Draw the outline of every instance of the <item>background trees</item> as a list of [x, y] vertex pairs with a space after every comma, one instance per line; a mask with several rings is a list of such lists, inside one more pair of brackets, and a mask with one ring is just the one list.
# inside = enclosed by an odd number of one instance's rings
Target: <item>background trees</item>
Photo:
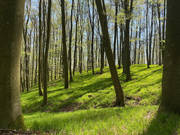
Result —
[[[99, 73], [103, 73], [104, 66], [108, 66], [108, 61], [104, 47], [107, 43], [103, 40], [102, 31], [100, 28], [100, 20], [96, 9], [94, 0], [89, 0], [85, 1], [81, 0], [75, 1], [65, 0], [64, 5], [65, 23], [66, 27], [61, 23], [63, 22], [61, 10], [61, 1], [59, 0], [52, 1], [51, 20], [52, 20], [50, 24], [52, 28], [49, 34], [50, 37], [49, 42], [49, 46], [48, 53], [45, 49], [48, 36], [47, 29], [48, 31], [48, 0], [32, 1], [34, 0], [26, 2], [24, 26], [24, 40], [22, 49], [21, 64], [21, 91], [28, 90], [38, 84], [39, 86], [39, 95], [43, 95], [42, 90], [46, 88], [44, 83], [44, 79], [47, 73], [47, 81], [50, 81], [59, 79], [67, 81], [67, 77], [63, 76], [65, 72], [63, 59], [64, 57], [64, 50], [62, 37], [66, 36], [66, 43], [69, 47], [67, 49], [69, 80], [71, 83], [76, 72], [90, 71], [94, 74]], [[150, 1], [146, 0], [131, 1], [127, 0], [127, 1], [106, 0], [102, 4], [106, 6], [107, 23], [109, 34], [111, 44], [111, 48], [113, 51], [113, 58], [115, 63], [118, 64], [118, 68], [123, 67], [127, 82], [131, 79], [130, 65], [135, 64], [147, 64], [147, 67], [151, 67], [151, 64], [162, 64], [163, 45], [166, 37], [164, 33], [166, 24], [165, 18], [166, 14], [166, 5], [164, 0], [154, 0]], [[48, 67], [44, 66], [46, 57], [44, 56], [48, 56], [47, 59]], [[66, 34], [62, 34], [62, 28], [66, 30]], [[98, 72], [95, 68], [100, 68]], [[145, 9], [142, 7], [149, 7]], [[45, 67], [47, 71], [45, 74]]]
[[[25, 89], [28, 93], [34, 85], [39, 85], [39, 95], [43, 95], [43, 104], [47, 105], [48, 82], [55, 80], [64, 80], [65, 84], [65, 88], [68, 88], [68, 70], [70, 70], [70, 81], [72, 81], [73, 75], [86, 71], [91, 71], [94, 76], [100, 72], [102, 74], [105, 66], [109, 66], [115, 90], [117, 106], [124, 106], [124, 95], [119, 80], [115, 63], [118, 63], [118, 69], [122, 64], [126, 78], [126, 82], [131, 80], [130, 64], [147, 64], [147, 68], [151, 68], [151, 64], [164, 64], [163, 87], [162, 103], [159, 110], [179, 112], [179, 83], [179, 59], [178, 51], [180, 50], [178, 45], [179, 41], [178, 20], [180, 18], [178, 14], [178, 1], [168, 1], [167, 39], [166, 42], [166, 0], [142, 0], [136, 1], [130, 0], [118, 1], [90, 0], [86, 1], [80, 0], [76, 1], [60, 0], [56, 1], [46, 0], [39, 0], [37, 4], [35, 1], [27, 1], [25, 7], [25, 12], [23, 34], [21, 29], [22, 23], [23, 9], [24, 1], [17, 1], [13, 2], [2, 2], [0, 6], [9, 8], [10, 4], [10, 10], [6, 8], [0, 9], [1, 17], [0, 30], [2, 47], [0, 48], [1, 64], [0, 68], [1, 72], [0, 84], [0, 88], [2, 95], [0, 99], [0, 107], [6, 111], [0, 112], [1, 121], [0, 126], [4, 128], [12, 127], [15, 128], [18, 122], [18, 128], [23, 128], [23, 123], [19, 98], [20, 84], [22, 93]], [[20, 36], [23, 36], [23, 47], [20, 49]], [[66, 47], [67, 42], [69, 45], [69, 51]], [[66, 34], [66, 31], [69, 31], [69, 38]], [[71, 6], [71, 11], [67, 10]], [[74, 54], [74, 59], [70, 58]], [[94, 7], [96, 2], [97, 9]], [[20, 59], [20, 50], [22, 54]], [[148, 7], [145, 9], [140, 7]], [[110, 43], [114, 40], [113, 44]], [[73, 74], [71, 72], [73, 69]]]

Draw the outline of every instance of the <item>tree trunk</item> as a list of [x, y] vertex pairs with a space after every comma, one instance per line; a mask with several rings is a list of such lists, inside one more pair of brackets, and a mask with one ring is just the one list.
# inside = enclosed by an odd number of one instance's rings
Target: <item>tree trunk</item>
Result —
[[104, 44], [104, 46], [105, 50], [109, 65], [112, 78], [113, 84], [115, 89], [116, 97], [116, 106], [124, 106], [124, 96], [122, 88], [120, 84], [118, 76], [117, 71], [113, 57], [113, 52], [112, 54], [111, 46], [108, 29], [107, 18], [105, 13], [106, 13], [105, 5], [103, 3], [103, 8], [102, 5], [101, 1], [97, 0], [95, 0], [96, 2], [97, 10], [99, 15], [101, 26], [102, 31], [103, 35], [103, 39], [106, 44]]
[[136, 60], [137, 50], [137, 44], [138, 32], [137, 28], [138, 30], [138, 28], [137, 26], [135, 39], [134, 52], [134, 59], [133, 64], [136, 64]]
[[51, 0], [48, 0], [48, 9], [47, 24], [47, 37], [45, 49], [44, 64], [44, 77], [43, 75], [44, 79], [43, 77], [44, 84], [44, 88], [43, 101], [43, 105], [46, 105], [47, 103], [47, 91], [48, 83], [47, 85], [48, 81], [48, 56], [49, 46], [50, 40], [51, 24]]
[[67, 89], [68, 87], [68, 65], [67, 54], [66, 39], [66, 32], [65, 17], [65, 11], [64, 0], [61, 0], [61, 9], [62, 19], [61, 17], [62, 21], [62, 36], [63, 50], [63, 65], [64, 79], [64, 88]]
[[94, 1], [95, 0], [92, 0], [93, 7], [92, 8], [92, 21], [91, 19], [91, 15], [89, 3], [89, 0], [88, 1], [89, 15], [89, 19], [91, 27], [92, 32], [91, 37], [91, 64], [92, 74], [94, 74], [94, 28], [95, 24], [94, 26], [95, 14], [95, 9], [94, 4], [95, 6]]
[[165, 59], [164, 66], [163, 74], [162, 89], [162, 102], [160, 106], [160, 111], [168, 111], [178, 113], [180, 113], [180, 97], [179, 99], [180, 91], [180, 87], [179, 83], [180, 79], [180, 54], [179, 56], [180, 48], [180, 44], [179, 46], [180, 40], [180, 30], [179, 32], [180, 27], [179, 22], [180, 18], [180, 14], [178, 12], [180, 11], [179, 4], [180, 6], [180, 1], [178, 0], [167, 0], [167, 44], [165, 47], [165, 54], [164, 61]]
[[150, 68], [149, 61], [149, 42], [148, 41], [149, 33], [148, 28], [149, 30], [148, 26], [149, 22], [148, 24], [149, 20], [149, 17], [148, 19], [149, 15], [148, 16], [149, 12], [149, 0], [146, 0], [146, 10], [147, 8], [146, 15], [146, 58], [147, 64], [147, 68]]
[[160, 6], [160, 0], [158, 0], [157, 7], [158, 17], [159, 29], [158, 27], [159, 33], [159, 65], [162, 65], [162, 40], [161, 27], [161, 19]]
[[70, 25], [69, 39], [69, 58], [68, 56], [69, 62], [69, 72], [70, 82], [74, 81], [73, 80], [72, 73], [72, 66], [71, 68], [72, 64], [72, 61], [71, 50], [72, 36], [73, 22], [73, 14], [74, 4], [74, 0], [72, 0], [71, 14], [71, 25], [70, 23], [71, 27]]
[[6, 0], [0, 2], [0, 15], [1, 13], [0, 20], [0, 41], [1, 45], [0, 50], [0, 83], [0, 109], [1, 107], [0, 116], [0, 128], [6, 128], [17, 129], [24, 128], [24, 123], [22, 114], [21, 110], [20, 99], [20, 64], [21, 42], [22, 44], [21, 39], [23, 27], [24, 5], [24, 0]]
[[100, 73], [102, 74], [103, 73], [104, 65], [104, 43], [103, 36], [101, 36], [101, 62]]
[[116, 66], [116, 48], [117, 36], [117, 31], [118, 33], [117, 29], [118, 30], [117, 24], [117, 20], [118, 8], [118, 0], [115, 0], [115, 18], [114, 31], [114, 52], [113, 50], [115, 64]]
[[125, 0], [125, 11], [126, 19], [125, 23], [126, 21], [125, 26], [124, 45], [124, 60], [125, 62], [123, 64], [123, 70], [126, 76], [126, 81], [130, 81], [131, 80], [130, 67], [131, 63], [130, 58], [130, 48], [129, 33], [130, 24], [131, 16], [130, 18], [132, 11], [132, 6], [133, 0], [131, 0], [130, 4], [131, 3], [129, 7], [129, 2], [128, 0]]
[[41, 11], [42, 7], [41, 9], [42, 5], [41, 7], [42, 3], [42, 0], [39, 0], [39, 60], [38, 58], [39, 62], [39, 66], [38, 69], [39, 67], [38, 72], [38, 84], [39, 96], [42, 96], [41, 83], [41, 79], [42, 75], [41, 77], [42, 73], [41, 75], [42, 71], [42, 66], [41, 68], [42, 64], [42, 24], [41, 15], [42, 11], [41, 13], [42, 9]]
[[75, 39], [75, 43], [74, 56], [74, 60], [73, 71], [73, 75], [75, 75], [75, 73], [77, 65], [77, 42], [78, 34], [78, 30], [79, 16], [79, 9], [78, 5], [79, 1], [78, 0], [77, 6], [78, 8], [77, 9], [76, 22], [76, 26]]

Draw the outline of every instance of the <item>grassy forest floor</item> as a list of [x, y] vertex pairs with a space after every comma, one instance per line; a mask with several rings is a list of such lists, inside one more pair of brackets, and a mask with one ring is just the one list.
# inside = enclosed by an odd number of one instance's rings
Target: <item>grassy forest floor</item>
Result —
[[[34, 87], [29, 93], [23, 93], [21, 97], [22, 106], [25, 119], [25, 123], [28, 130], [44, 132], [48, 132], [52, 134], [68, 135], [72, 134], [79, 135], [146, 135], [176, 135], [180, 134], [180, 116], [173, 114], [157, 114], [157, 110], [160, 102], [162, 73], [162, 67], [154, 65], [148, 70], [145, 65], [133, 65], [131, 68], [132, 80], [129, 82], [125, 82], [125, 76], [122, 75], [122, 69], [118, 70], [119, 77], [124, 90], [126, 107], [122, 108], [112, 107], [115, 100], [114, 88], [113, 88], [110, 74], [108, 68], [105, 67], [104, 74], [91, 75], [93, 74], [85, 72], [82, 74], [76, 73], [74, 80], [70, 85], [70, 89], [63, 89], [63, 82], [58, 80], [49, 83], [48, 92], [48, 105], [43, 107], [42, 104], [42, 97], [38, 97], [38, 88]], [[96, 69], [97, 73], [100, 69]]]

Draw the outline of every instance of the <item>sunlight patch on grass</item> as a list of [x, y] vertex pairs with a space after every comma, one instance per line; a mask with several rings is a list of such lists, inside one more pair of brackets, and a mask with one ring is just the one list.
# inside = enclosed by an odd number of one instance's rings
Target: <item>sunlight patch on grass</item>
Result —
[[138, 106], [140, 107], [133, 107], [117, 108], [95, 109], [86, 110], [64, 113], [37, 113], [26, 115], [25, 114], [25, 119], [27, 127], [28, 128], [32, 130], [45, 132], [46, 131], [55, 131], [59, 133], [59, 134], [64, 133], [69, 134], [71, 133], [79, 135], [82, 134], [104, 134], [113, 135], [116, 133], [120, 135], [122, 135], [134, 133], [143, 133], [144, 130], [152, 119], [157, 109], [157, 106], [152, 106], [142, 107]]

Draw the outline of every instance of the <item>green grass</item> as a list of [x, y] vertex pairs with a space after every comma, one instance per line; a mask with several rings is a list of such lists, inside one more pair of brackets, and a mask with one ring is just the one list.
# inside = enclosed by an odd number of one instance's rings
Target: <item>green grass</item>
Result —
[[104, 74], [99, 74], [93, 75], [84, 71], [82, 75], [77, 73], [74, 78], [74, 82], [70, 84], [70, 88], [66, 90], [63, 87], [63, 82], [59, 80], [49, 83], [48, 92], [48, 106], [42, 106], [42, 97], [38, 97], [38, 88], [33, 88], [31, 92], [22, 94], [21, 99], [24, 115], [25, 113], [25, 123], [28, 129], [43, 132], [49, 131], [53, 134], [73, 134], [82, 135], [87, 134], [92, 135], [96, 134], [103, 135], [109, 135], [113, 134], [122, 135], [137, 135], [141, 134], [148, 135], [174, 135], [178, 134], [178, 130], [180, 117], [174, 114], [156, 114], [160, 102], [162, 71], [162, 67], [154, 65], [148, 70], [145, 65], [133, 65], [131, 68], [132, 80], [129, 82], [124, 82], [125, 78], [122, 74], [122, 69], [118, 70], [119, 77], [124, 90], [126, 107], [124, 108], [114, 108], [112, 107], [115, 100], [115, 95], [110, 74], [108, 68], [105, 68]]

